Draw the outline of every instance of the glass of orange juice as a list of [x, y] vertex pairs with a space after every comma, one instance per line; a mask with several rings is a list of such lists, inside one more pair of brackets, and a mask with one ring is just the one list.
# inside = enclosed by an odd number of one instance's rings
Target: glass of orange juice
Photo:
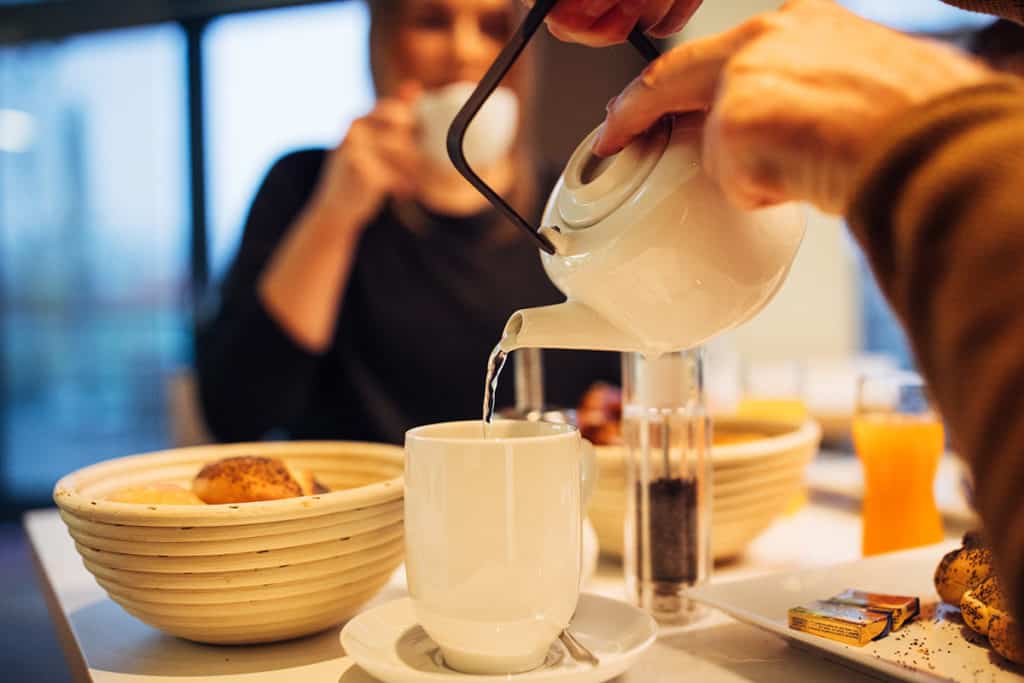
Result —
[[901, 372], [860, 378], [856, 411], [853, 424], [854, 447], [864, 469], [864, 483], [862, 552], [865, 556], [936, 543], [944, 538], [942, 520], [934, 499], [934, 482], [939, 462], [946, 446], [942, 421], [929, 403], [925, 384], [917, 374]]

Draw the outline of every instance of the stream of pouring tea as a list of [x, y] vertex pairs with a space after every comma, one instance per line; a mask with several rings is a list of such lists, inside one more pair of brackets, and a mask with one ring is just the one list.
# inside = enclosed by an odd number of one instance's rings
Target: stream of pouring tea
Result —
[[493, 420], [494, 408], [497, 386], [500, 374], [506, 362], [508, 354], [502, 347], [502, 342], [494, 347], [488, 360], [483, 403], [483, 434], [485, 438], [489, 436], [489, 426]]

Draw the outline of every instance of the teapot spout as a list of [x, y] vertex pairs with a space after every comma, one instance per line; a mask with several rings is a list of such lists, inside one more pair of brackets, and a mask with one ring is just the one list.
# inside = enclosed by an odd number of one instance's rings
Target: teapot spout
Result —
[[610, 351], [629, 351], [642, 352], [646, 350], [640, 339], [613, 325], [589, 307], [576, 302], [568, 301], [561, 304], [519, 310], [511, 316], [505, 327], [500, 345], [506, 352], [521, 348], [541, 348]]

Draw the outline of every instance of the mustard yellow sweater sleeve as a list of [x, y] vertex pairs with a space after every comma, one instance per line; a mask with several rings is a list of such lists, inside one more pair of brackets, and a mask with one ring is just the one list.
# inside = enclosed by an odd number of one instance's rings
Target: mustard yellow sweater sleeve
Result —
[[876, 144], [861, 169], [857, 190], [847, 213], [853, 232], [866, 251], [881, 286], [907, 330], [920, 367], [930, 385], [957, 448], [969, 462], [975, 479], [976, 502], [1018, 617], [1024, 617], [1024, 81], [1005, 77], [919, 106]]

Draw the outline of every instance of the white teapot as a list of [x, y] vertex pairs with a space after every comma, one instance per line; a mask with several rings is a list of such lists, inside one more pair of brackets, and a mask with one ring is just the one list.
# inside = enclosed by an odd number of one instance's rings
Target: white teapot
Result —
[[[448, 133], [447, 150], [456, 169], [503, 213], [541, 245], [544, 271], [569, 300], [559, 305], [520, 310], [509, 319], [500, 346], [505, 351], [528, 347], [633, 351], [654, 354], [691, 348], [748, 320], [766, 305], [783, 283], [804, 234], [804, 213], [792, 204], [747, 213], [729, 203], [716, 184], [701, 171], [699, 130], [688, 123], [663, 121], [614, 156], [602, 160], [592, 153], [595, 130], [576, 149], [547, 203], [540, 229], [536, 230], [474, 172], [467, 161], [464, 146], [469, 125], [510, 69], [557, 0], [537, 0], [454, 120]], [[647, 60], [657, 59], [659, 50], [636, 28], [628, 39]]]
[[504, 350], [526, 347], [566, 348], [660, 353], [693, 347], [750, 319], [766, 305], [782, 285], [801, 242], [805, 224], [804, 212], [793, 204], [746, 212], [729, 203], [716, 184], [701, 171], [699, 130], [689, 123], [665, 121], [612, 157], [601, 159], [592, 154], [596, 129], [576, 148], [547, 204], [539, 231], [556, 250], [553, 254], [541, 252], [544, 269], [555, 285], [569, 298], [564, 304], [520, 310], [509, 319], [502, 342]]

